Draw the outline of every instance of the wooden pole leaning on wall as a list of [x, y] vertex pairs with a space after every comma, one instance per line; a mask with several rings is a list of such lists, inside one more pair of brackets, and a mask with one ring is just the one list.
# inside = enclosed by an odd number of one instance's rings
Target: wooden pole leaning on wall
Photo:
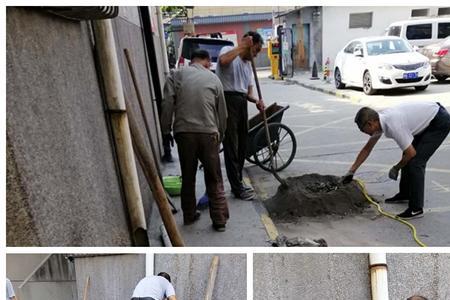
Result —
[[212, 300], [213, 293], [215, 284], [215, 280], [216, 280], [219, 263], [219, 258], [218, 256], [214, 256], [211, 263], [209, 273], [205, 297], [204, 299], [207, 300]]
[[100, 63], [108, 111], [111, 115], [112, 130], [117, 154], [117, 158], [122, 179], [129, 217], [132, 229], [132, 234], [135, 246], [149, 246], [147, 231], [147, 227], [136, 166], [131, 139], [122, 84], [111, 19], [93, 21], [96, 46]]
[[85, 283], [85, 285], [83, 295], [83, 300], [88, 300], [88, 292], [90, 284], [90, 276], [87, 276]]
[[130, 73], [135, 90], [139, 105], [146, 130], [150, 144], [152, 148], [152, 151], [155, 152], [155, 149], [153, 145], [152, 140], [150, 136], [150, 127], [147, 119], [145, 115], [143, 99], [138, 85], [135, 71], [132, 62], [129, 50], [124, 48], [124, 52], [127, 62]]
[[139, 132], [139, 127], [132, 113], [131, 108], [128, 111], [128, 116], [132, 140], [136, 155], [141, 166], [148, 183], [149, 184], [154, 198], [159, 210], [163, 222], [173, 246], [184, 246], [184, 242], [176, 224], [175, 219], [172, 213], [166, 194], [156, 170], [156, 165], [151, 154], [148, 151], [145, 145], [144, 141]]
[[[145, 114], [144, 106], [144, 102], [140, 90], [136, 76], [135, 70], [132, 62], [130, 53], [128, 49], [124, 49], [124, 53], [128, 64], [128, 66], [137, 97], [141, 113], [145, 126], [149, 142], [150, 142], [151, 150], [154, 156], [153, 157], [157, 154], [155, 146], [151, 137], [151, 133], [149, 124]], [[168, 194], [166, 192], [166, 196], [172, 208], [172, 213], [177, 213], [178, 211], [174, 204], [172, 202]], [[158, 175], [162, 181], [162, 175], [159, 169], [157, 168]]]

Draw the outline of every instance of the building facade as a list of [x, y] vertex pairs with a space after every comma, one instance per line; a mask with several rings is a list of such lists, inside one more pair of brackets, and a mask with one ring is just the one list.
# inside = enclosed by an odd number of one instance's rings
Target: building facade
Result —
[[377, 36], [384, 35], [387, 27], [392, 23], [396, 21], [407, 20], [413, 18], [419, 18], [447, 16], [450, 14], [450, 7], [413, 6], [409, 7], [403, 6], [391, 6], [388, 10], [384, 7], [380, 6], [329, 6], [313, 7], [302, 7], [289, 10], [283, 13], [275, 14], [274, 21], [275, 26], [283, 26], [292, 30], [293, 34], [293, 52], [294, 64], [296, 69], [310, 69], [315, 61], [321, 68], [328, 59], [331, 69], [334, 64], [334, 60], [338, 52], [352, 39], [369, 36]]
[[[272, 35], [273, 30], [272, 25], [272, 12], [267, 13], [250, 13], [232, 15], [200, 16], [194, 17], [191, 21], [194, 25], [195, 32], [194, 35], [207, 35], [211, 33], [221, 33], [224, 39], [228, 39], [234, 42], [236, 46], [246, 32], [253, 31], [259, 32], [265, 41], [263, 48], [255, 61], [257, 67], [269, 67], [270, 65], [269, 59], [267, 53], [267, 41]], [[173, 42], [173, 43], [177, 58], [179, 55], [179, 49], [180, 41], [185, 35], [183, 29], [183, 25], [187, 23], [187, 19], [172, 19], [170, 25], [166, 25], [166, 30], [170, 33], [170, 38]]]

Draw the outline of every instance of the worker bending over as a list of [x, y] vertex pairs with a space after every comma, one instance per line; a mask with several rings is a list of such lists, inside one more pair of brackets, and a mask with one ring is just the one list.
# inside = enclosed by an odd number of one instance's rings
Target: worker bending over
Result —
[[402, 156], [399, 162], [390, 169], [389, 178], [396, 180], [401, 169], [401, 177], [399, 185], [399, 193], [392, 197], [385, 200], [386, 203], [397, 203], [405, 201], [409, 201], [408, 209], [397, 215], [405, 220], [423, 216], [425, 171], [427, 162], [447, 136], [450, 130], [450, 116], [446, 109], [440, 104], [435, 102], [411, 102], [390, 107], [378, 112], [368, 107], [361, 108], [356, 114], [355, 122], [360, 130], [370, 136], [369, 140], [359, 153], [355, 161], [343, 179], [344, 184], [351, 181], [355, 172], [366, 159], [383, 133], [386, 137], [394, 139], [402, 151]]
[[164, 272], [160, 272], [157, 276], [147, 276], [139, 281], [137, 285], [134, 290], [131, 300], [176, 300], [175, 291], [170, 278], [169, 274]]

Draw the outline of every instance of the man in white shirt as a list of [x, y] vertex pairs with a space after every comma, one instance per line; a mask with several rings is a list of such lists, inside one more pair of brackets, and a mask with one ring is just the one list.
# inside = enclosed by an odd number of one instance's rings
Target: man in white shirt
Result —
[[16, 299], [13, 287], [10, 280], [7, 277], [6, 279], [6, 299], [9, 300], [16, 300]]
[[148, 276], [142, 279], [136, 286], [132, 296], [131, 300], [176, 300], [175, 292], [169, 274], [164, 272], [160, 272], [157, 276]]
[[409, 200], [409, 206], [407, 210], [397, 216], [407, 220], [423, 216], [425, 171], [427, 162], [447, 136], [450, 130], [450, 115], [441, 104], [433, 102], [412, 102], [394, 106], [383, 110], [379, 113], [368, 107], [361, 108], [356, 115], [355, 122], [361, 131], [371, 136], [358, 155], [355, 161], [343, 179], [343, 184], [351, 181], [355, 172], [366, 159], [383, 133], [386, 137], [394, 139], [402, 151], [402, 159], [389, 170], [389, 178], [396, 180], [401, 169], [401, 179], [399, 185], [399, 193], [384, 202], [389, 203], [398, 203]]

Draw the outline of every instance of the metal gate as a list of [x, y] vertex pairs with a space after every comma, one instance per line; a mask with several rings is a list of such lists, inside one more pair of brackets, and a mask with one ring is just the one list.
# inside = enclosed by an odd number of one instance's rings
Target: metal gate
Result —
[[293, 57], [293, 34], [291, 28], [281, 28], [279, 31], [279, 35], [281, 43], [280, 44], [281, 48], [280, 63], [280, 69], [282, 77], [293, 77], [294, 72]]

